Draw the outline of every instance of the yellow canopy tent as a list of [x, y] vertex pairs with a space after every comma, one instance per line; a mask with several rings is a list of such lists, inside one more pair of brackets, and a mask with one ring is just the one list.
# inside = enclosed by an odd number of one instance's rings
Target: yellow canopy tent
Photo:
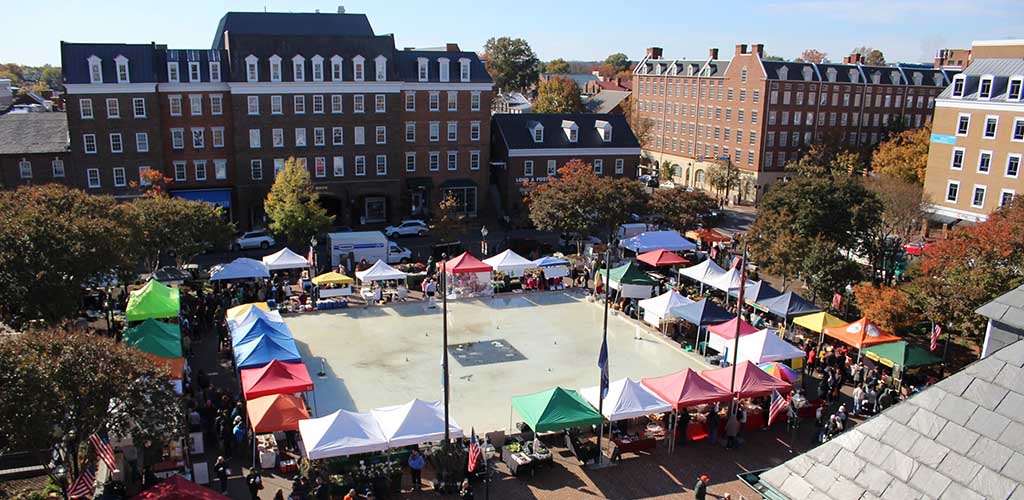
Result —
[[226, 318], [229, 320], [233, 320], [244, 316], [251, 309], [255, 307], [264, 311], [269, 311], [269, 308], [266, 302], [257, 302], [255, 303], [250, 303], [244, 304], [230, 308], [226, 311]]
[[797, 317], [793, 321], [794, 324], [801, 326], [817, 333], [821, 333], [826, 328], [837, 326], [845, 325], [847, 322], [826, 312], [820, 312]]
[[331, 284], [338, 285], [350, 285], [355, 283], [354, 279], [343, 274], [333, 271], [316, 276], [312, 280], [313, 283], [319, 286]]

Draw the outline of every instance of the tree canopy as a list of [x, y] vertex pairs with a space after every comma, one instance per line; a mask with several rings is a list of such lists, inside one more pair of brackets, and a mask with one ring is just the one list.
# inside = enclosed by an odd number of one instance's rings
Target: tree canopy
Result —
[[574, 80], [563, 77], [553, 77], [541, 83], [536, 97], [533, 104], [533, 113], [578, 113], [584, 109], [580, 95], [580, 89]]
[[449, 193], [446, 197], [439, 202], [437, 209], [434, 213], [432, 219], [432, 226], [433, 232], [437, 237], [439, 242], [449, 242], [457, 240], [466, 230], [465, 217], [455, 212], [459, 203], [453, 194]]
[[881, 177], [865, 179], [865, 185], [877, 198], [881, 204], [882, 211], [879, 223], [872, 228], [865, 242], [866, 253], [874, 273], [874, 281], [891, 284], [894, 278], [895, 265], [902, 256], [904, 245], [912, 241], [924, 215], [924, 209], [927, 205], [921, 185], [897, 179]]
[[179, 267], [203, 252], [215, 248], [226, 249], [231, 237], [235, 233], [234, 225], [224, 221], [223, 209], [201, 201], [195, 201], [161, 195], [149, 195], [118, 206], [119, 221], [129, 232], [130, 238], [126, 249], [131, 258], [129, 266], [142, 262], [147, 270], [155, 270], [159, 264], [161, 254], [173, 255]]
[[926, 127], [906, 130], [894, 135], [887, 140], [879, 144], [872, 155], [871, 162], [873, 171], [883, 176], [923, 185], [927, 167], [930, 138], [930, 129]]
[[650, 145], [653, 138], [653, 131], [654, 121], [641, 113], [638, 108], [640, 102], [629, 99], [621, 107], [624, 116], [640, 145], [645, 146]]
[[495, 38], [491, 37], [486, 43], [484, 49], [487, 61], [486, 65], [489, 73], [494, 81], [495, 87], [499, 90], [509, 90], [524, 91], [536, 84], [538, 77], [538, 67], [539, 60], [525, 39], [505, 37]]
[[809, 62], [818, 64], [828, 62], [827, 54], [816, 49], [811, 48], [803, 51], [800, 56], [795, 60], [798, 62]]
[[308, 170], [298, 164], [295, 158], [289, 158], [285, 163], [284, 168], [277, 176], [265, 202], [265, 209], [270, 222], [269, 229], [290, 244], [305, 244], [313, 237], [326, 231], [334, 220], [334, 216], [328, 215], [326, 209], [319, 204], [319, 196], [314, 190]]
[[717, 202], [701, 191], [692, 191], [680, 186], [668, 189], [659, 189], [655, 191], [650, 200], [650, 213], [657, 222], [682, 232], [706, 222], [705, 218], [713, 211], [718, 208]]
[[558, 59], [554, 59], [548, 62], [545, 66], [544, 73], [562, 74], [568, 74], [570, 71], [569, 63], [563, 59], [559, 58]]
[[868, 46], [860, 46], [853, 49], [852, 53], [862, 55], [862, 64], [869, 65], [882, 66], [886, 64], [886, 60], [882, 51]]
[[631, 64], [629, 58], [623, 53], [615, 53], [610, 55], [605, 59], [604, 64], [609, 65], [613, 70], [612, 75], [620, 72], [629, 70]]

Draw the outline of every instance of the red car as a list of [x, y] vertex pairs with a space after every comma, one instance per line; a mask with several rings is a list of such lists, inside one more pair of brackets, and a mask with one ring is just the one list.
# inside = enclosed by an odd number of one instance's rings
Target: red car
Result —
[[909, 255], [916, 256], [921, 256], [936, 244], [933, 242], [929, 242], [919, 241], [906, 244], [904, 248], [905, 252]]

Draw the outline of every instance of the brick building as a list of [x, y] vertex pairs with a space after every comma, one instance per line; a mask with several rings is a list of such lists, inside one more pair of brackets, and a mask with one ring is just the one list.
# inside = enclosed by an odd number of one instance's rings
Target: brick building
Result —
[[640, 145], [622, 114], [581, 114], [497, 114], [493, 116], [491, 145], [492, 149], [491, 171], [492, 182], [496, 185], [503, 208], [511, 218], [524, 215], [523, 197], [526, 193], [525, 182], [544, 182], [556, 175], [557, 169], [574, 158], [592, 164], [597, 175], [632, 178], [636, 178], [640, 152]]
[[764, 45], [737, 45], [731, 60], [719, 59], [718, 49], [711, 49], [705, 59], [676, 60], [663, 58], [661, 48], [650, 48], [634, 70], [634, 94], [631, 100], [639, 114], [654, 121], [649, 143], [643, 145], [645, 155], [657, 166], [670, 165], [675, 183], [706, 189], [707, 170], [715, 165], [739, 169], [745, 187], [740, 196], [746, 200], [755, 199], [772, 182], [787, 175], [786, 163], [797, 159], [805, 147], [831, 134], [852, 148], [873, 146], [897, 120], [906, 126], [921, 127], [930, 118], [935, 99], [956, 72], [924, 65], [865, 66], [857, 54], [846, 57], [842, 64], [821, 64], [764, 60]]
[[433, 50], [396, 49], [393, 35], [376, 35], [365, 14], [228, 13], [220, 20], [211, 49], [170, 49], [162, 45], [62, 43], [62, 63], [67, 91], [68, 123], [76, 183], [89, 191], [123, 197], [137, 196], [140, 174], [151, 167], [174, 179], [172, 195], [222, 204], [243, 229], [266, 223], [262, 204], [276, 174], [292, 156], [309, 170], [324, 205], [340, 225], [379, 224], [422, 213], [450, 191], [460, 199], [463, 212], [475, 217], [486, 204], [489, 117], [492, 82], [476, 53], [461, 51], [455, 43]]
[[1021, 165], [1024, 154], [1024, 40], [975, 41], [971, 51], [971, 61], [963, 73], [954, 77], [951, 85], [940, 94], [936, 103], [924, 190], [931, 202], [929, 209], [945, 224], [956, 220], [983, 221], [993, 211], [1024, 191], [1024, 182], [1021, 175]]
[[0, 115], [0, 189], [15, 189], [20, 186], [53, 183], [62, 183], [71, 184], [73, 173], [69, 164], [69, 149], [67, 121], [63, 113], [54, 112], [50, 113], [11, 113]]

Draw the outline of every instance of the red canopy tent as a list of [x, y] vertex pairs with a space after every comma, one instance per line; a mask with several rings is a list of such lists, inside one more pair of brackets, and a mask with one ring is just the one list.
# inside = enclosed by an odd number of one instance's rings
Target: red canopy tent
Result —
[[250, 424], [256, 434], [292, 430], [298, 430], [298, 421], [311, 418], [302, 399], [288, 394], [277, 394], [248, 400], [246, 406]]
[[739, 322], [740, 332], [740, 337], [757, 332], [759, 329], [736, 317], [729, 321], [710, 326], [707, 327], [707, 330], [727, 340], [735, 339], [736, 333], [737, 322]]
[[852, 347], [860, 349], [874, 345], [892, 342], [900, 340], [899, 337], [883, 331], [865, 317], [855, 321], [844, 325], [825, 328], [822, 332], [828, 336], [838, 340]]
[[[735, 389], [734, 391], [738, 399], [767, 396], [776, 390], [783, 394], [792, 391], [792, 385], [775, 378], [748, 361], [742, 361], [735, 366], [736, 372]], [[728, 392], [732, 378], [733, 366], [703, 371], [700, 376]]]
[[274, 394], [293, 394], [313, 390], [313, 383], [306, 366], [302, 363], [288, 363], [275, 360], [262, 367], [241, 370], [241, 384], [244, 396], [247, 400]]
[[218, 493], [213, 490], [192, 482], [179, 475], [173, 475], [162, 482], [132, 497], [132, 500], [232, 500], [228, 497]]
[[641, 383], [664, 400], [674, 406], [677, 410], [702, 404], [730, 400], [732, 396], [729, 392], [700, 377], [698, 373], [688, 367], [687, 369], [661, 377], [641, 379]]
[[460, 255], [451, 259], [440, 265], [440, 270], [446, 272], [453, 274], [488, 272], [493, 271], [493, 267], [485, 263], [475, 257], [468, 252], [465, 252]]
[[672, 252], [662, 249], [657, 249], [637, 256], [637, 260], [646, 264], [656, 267], [690, 264], [690, 261]]

